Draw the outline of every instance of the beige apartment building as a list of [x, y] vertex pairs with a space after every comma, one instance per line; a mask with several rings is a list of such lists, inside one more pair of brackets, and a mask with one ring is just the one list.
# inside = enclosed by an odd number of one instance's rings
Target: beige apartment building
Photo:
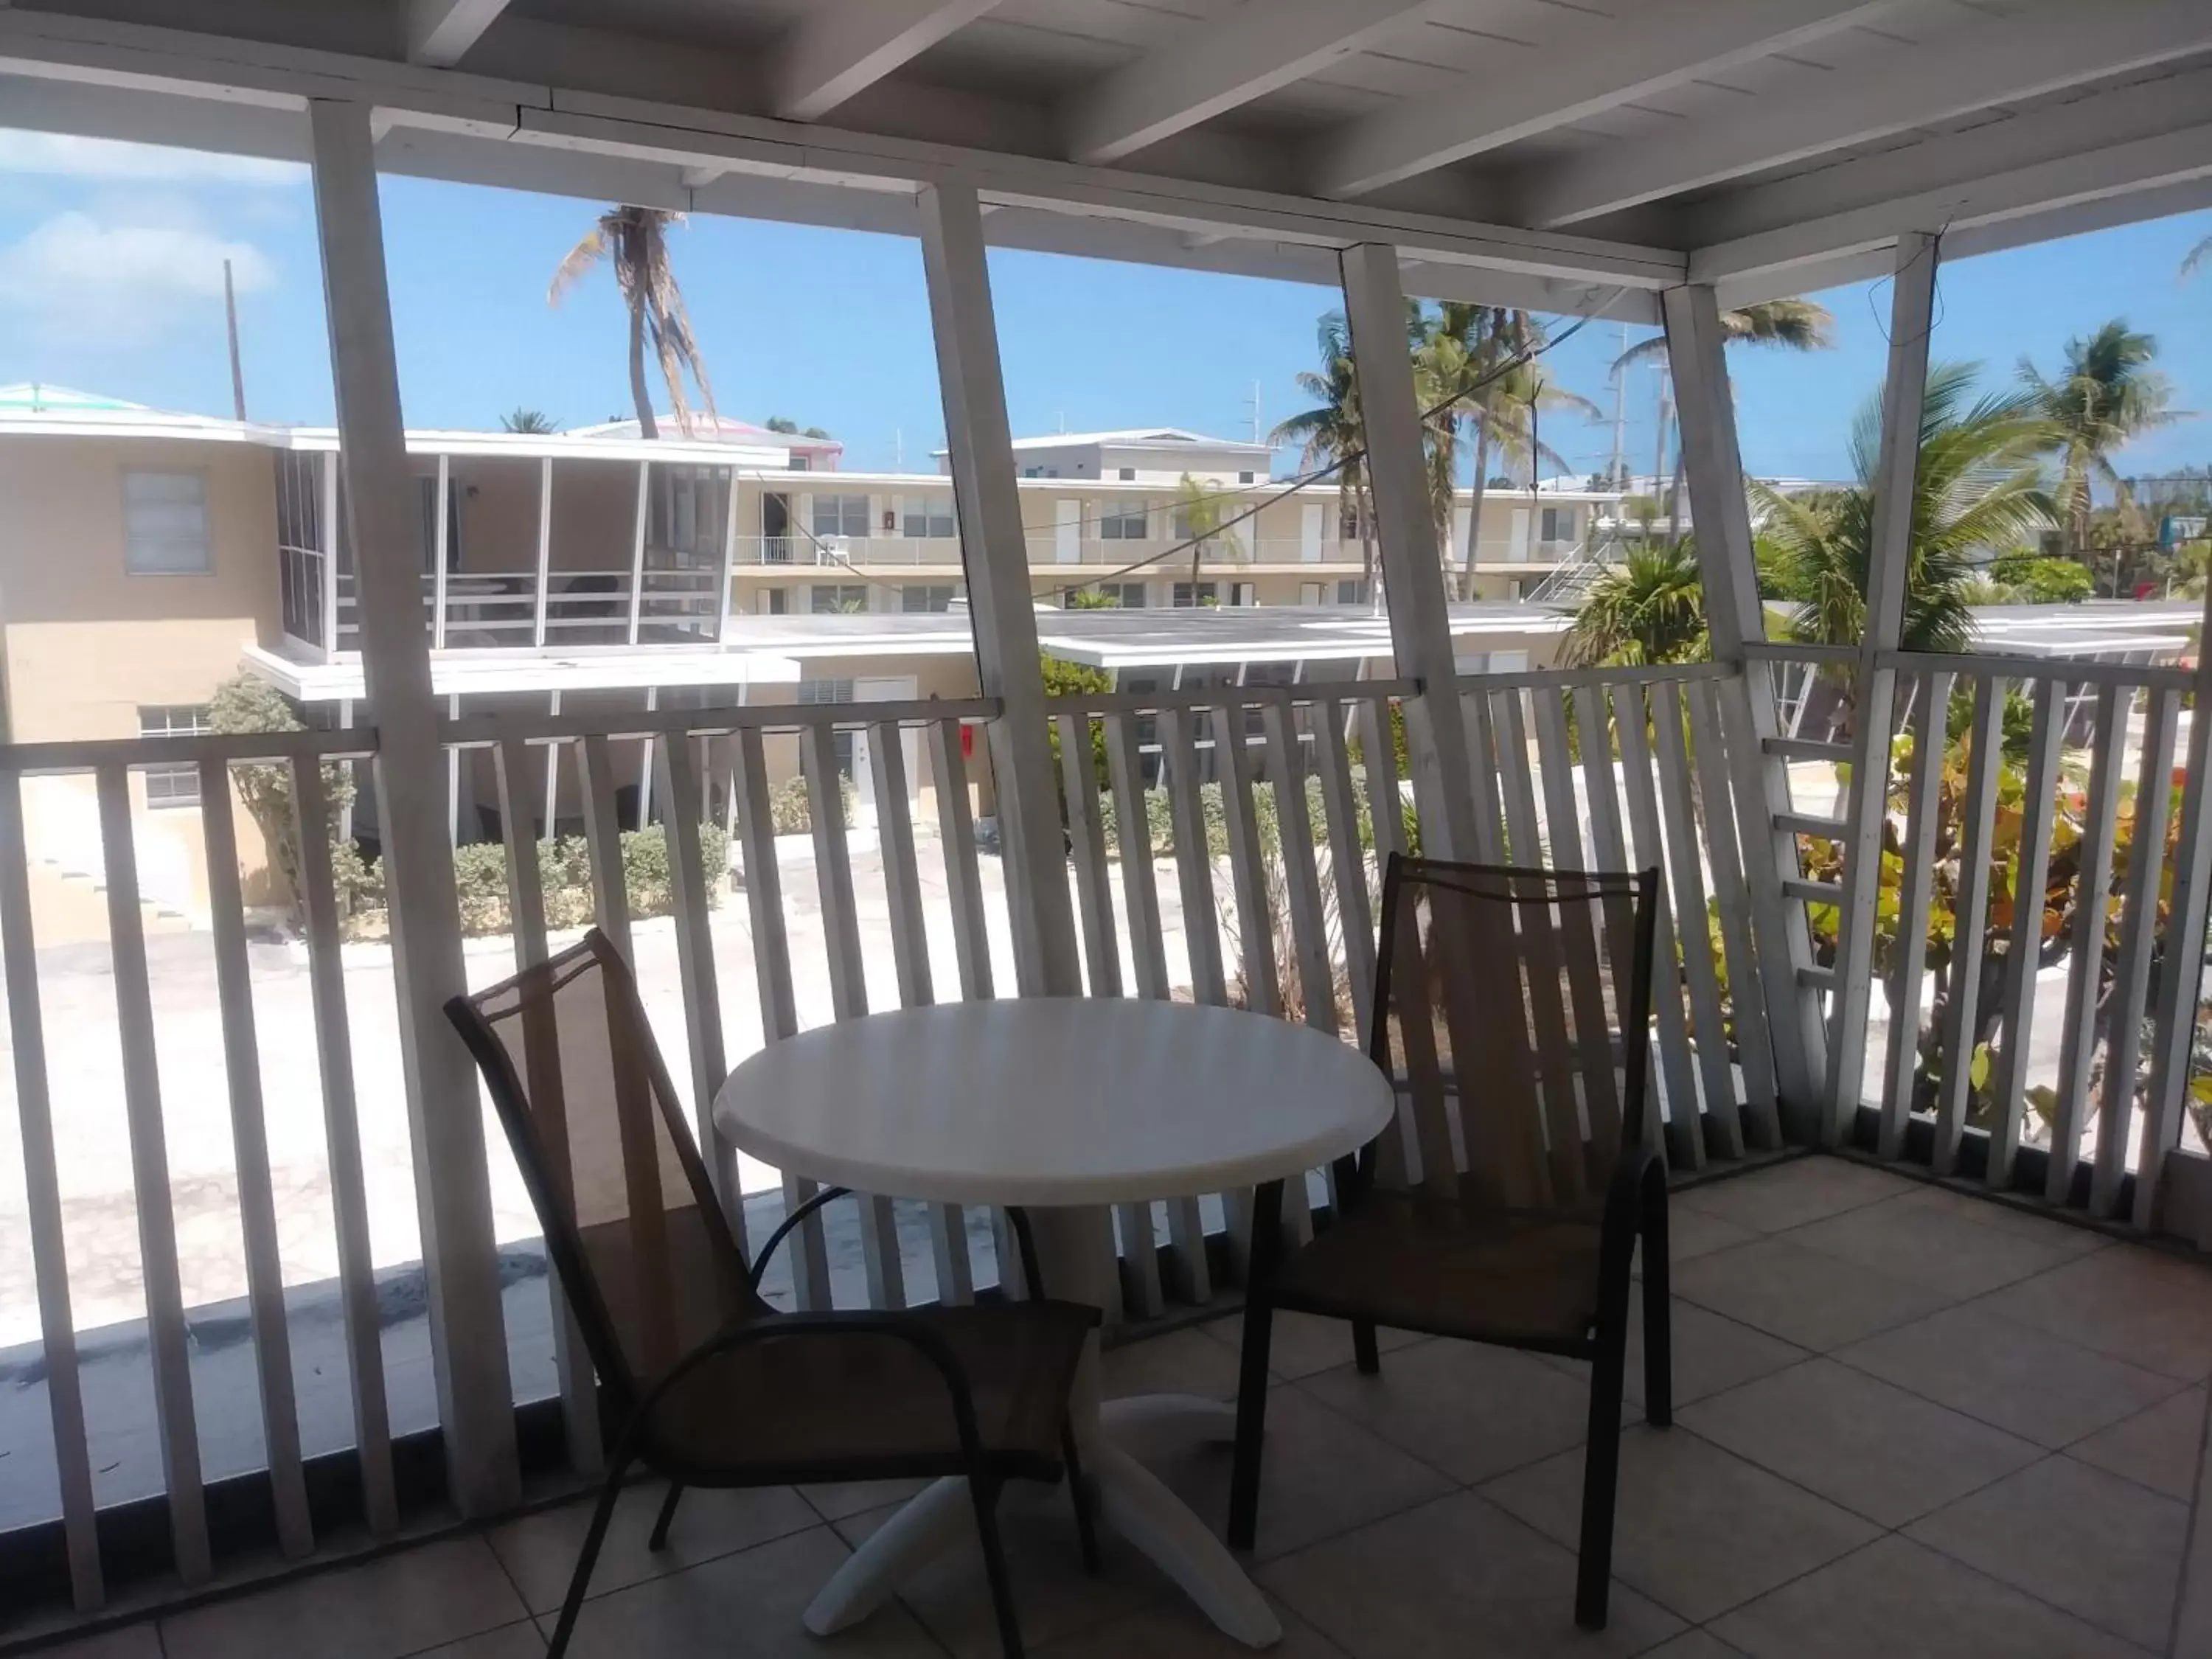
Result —
[[[422, 583], [436, 686], [452, 714], [957, 697], [975, 692], [949, 476], [845, 471], [838, 444], [726, 422], [714, 434], [642, 441], [629, 422], [565, 434], [410, 432], [426, 550]], [[203, 730], [213, 690], [244, 668], [276, 685], [319, 726], [367, 720], [336, 434], [162, 411], [53, 387], [0, 387], [0, 483], [10, 509], [0, 552], [0, 703], [9, 742], [64, 741]], [[1039, 628], [1048, 650], [1105, 667], [1131, 690], [1390, 672], [1387, 629], [1372, 613], [1361, 549], [1333, 485], [1273, 483], [1267, 447], [1164, 428], [1019, 440], [1016, 447], [1036, 598], [1048, 611], [1085, 589], [1110, 593], [1119, 612], [1073, 609]], [[1546, 492], [1540, 500], [1492, 492], [1482, 512], [1477, 604], [1453, 619], [1471, 664], [1547, 662], [1563, 618], [1512, 601], [1580, 554], [1611, 496]], [[149, 768], [133, 775], [149, 902], [189, 918], [204, 912], [196, 775]], [[33, 851], [64, 875], [98, 884], [96, 811], [88, 787], [60, 780], [27, 798]], [[497, 835], [496, 793], [485, 756], [452, 757], [451, 827], [458, 841]], [[544, 782], [540, 832], [578, 827], [572, 768]], [[626, 823], [652, 815], [643, 757], [620, 798]], [[872, 811], [863, 733], [837, 751]], [[704, 809], [726, 793], [726, 774], [710, 756]], [[931, 791], [926, 753], [908, 752], [909, 788]], [[364, 789], [354, 827], [374, 847], [374, 803]], [[1473, 527], [1463, 500], [1452, 526], [1454, 565]], [[771, 770], [797, 770], [796, 744], [771, 744]], [[240, 842], [253, 863], [258, 845], [241, 817]]]

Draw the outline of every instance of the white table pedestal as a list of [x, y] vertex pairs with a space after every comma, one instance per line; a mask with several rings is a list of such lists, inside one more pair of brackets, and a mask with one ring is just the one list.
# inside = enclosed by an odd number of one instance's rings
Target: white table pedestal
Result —
[[[1271, 1646], [1281, 1638], [1280, 1622], [1220, 1539], [1138, 1459], [1203, 1442], [1233, 1439], [1236, 1413], [1231, 1405], [1187, 1395], [1141, 1396], [1101, 1402], [1097, 1343], [1093, 1337], [1071, 1395], [1071, 1418], [1099, 1518], [1153, 1562], [1225, 1633], [1253, 1649]], [[861, 1621], [923, 1566], [974, 1532], [975, 1518], [966, 1480], [948, 1478], [926, 1489], [868, 1538], [820, 1591], [803, 1616], [807, 1630], [825, 1638]], [[1103, 1306], [1112, 1267], [1103, 1212], [1085, 1210], [1030, 1211], [1042, 1277], [1054, 1296]]]

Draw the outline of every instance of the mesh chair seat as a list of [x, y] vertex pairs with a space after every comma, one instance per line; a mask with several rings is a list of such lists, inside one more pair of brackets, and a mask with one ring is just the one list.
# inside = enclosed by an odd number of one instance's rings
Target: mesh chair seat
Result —
[[[912, 1343], [858, 1329], [850, 1334], [765, 1339], [733, 1348], [707, 1363], [665, 1396], [649, 1431], [655, 1450], [669, 1459], [729, 1478], [742, 1473], [763, 1481], [811, 1478], [804, 1472], [866, 1466], [874, 1479], [956, 1474], [964, 1467], [949, 1394], [938, 1368]], [[950, 1346], [971, 1387], [981, 1449], [1010, 1473], [1045, 1475], [1058, 1468], [1070, 1387], [1098, 1310], [1066, 1302], [1033, 1302], [915, 1310], [902, 1317], [930, 1328]], [[757, 1322], [772, 1330], [776, 1315]]]
[[1601, 1229], [1600, 1214], [1504, 1212], [1404, 1192], [1376, 1191], [1283, 1263], [1273, 1298], [1281, 1307], [1434, 1334], [1538, 1346], [1578, 1346], [1588, 1343], [1598, 1311]]

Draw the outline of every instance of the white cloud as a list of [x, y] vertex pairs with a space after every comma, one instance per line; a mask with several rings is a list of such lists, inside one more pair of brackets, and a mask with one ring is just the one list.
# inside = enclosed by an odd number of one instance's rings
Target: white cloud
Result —
[[47, 219], [20, 240], [0, 249], [0, 320], [13, 316], [43, 331], [113, 347], [147, 344], [188, 319], [194, 310], [222, 298], [224, 259], [231, 261], [235, 288], [243, 295], [270, 289], [277, 278], [268, 257], [251, 243], [226, 240], [204, 229], [175, 225], [121, 225], [104, 223], [82, 212], [69, 211]]
[[197, 182], [283, 187], [305, 182], [308, 170], [298, 163], [93, 137], [0, 129], [0, 173], [36, 174], [110, 181]]

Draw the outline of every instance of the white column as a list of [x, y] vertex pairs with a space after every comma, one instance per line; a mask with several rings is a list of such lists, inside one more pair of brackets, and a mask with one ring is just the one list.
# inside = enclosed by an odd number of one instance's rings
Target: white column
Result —
[[[562, 744], [549, 744], [544, 746], [545, 764], [544, 808], [541, 839], [550, 840], [554, 836], [557, 803], [559, 759], [562, 751]], [[562, 694], [557, 689], [549, 693], [549, 716], [556, 717], [562, 713]]]
[[[349, 759], [343, 764], [346, 779], [352, 787], [348, 790], [339, 819], [339, 834], [342, 841], [350, 843], [355, 837], [355, 800], [358, 791], [359, 763]], [[338, 724], [341, 730], [350, 730], [354, 725], [355, 703], [351, 697], [340, 699]]]
[[1472, 781], [1443, 580], [1406, 330], [1405, 298], [1395, 246], [1364, 243], [1341, 254], [1343, 284], [1368, 447], [1367, 465], [1374, 500], [1382, 572], [1397, 672], [1419, 681], [1424, 694], [1406, 702], [1408, 745], [1427, 856], [1469, 859], [1475, 855]]
[[[447, 774], [448, 842], [451, 846], [458, 847], [461, 811], [459, 796], [462, 755], [459, 747], [447, 746], [446, 750]], [[446, 711], [448, 720], [458, 720], [460, 715], [460, 699], [458, 693], [449, 695]]]
[[450, 495], [450, 456], [439, 455], [434, 508], [434, 606], [432, 622], [432, 648], [444, 649], [447, 642]]
[[1069, 892], [1018, 484], [1006, 411], [979, 202], [972, 184], [946, 183], [926, 186], [919, 194], [921, 228], [954, 487], [957, 518], [982, 693], [1003, 702], [1004, 716], [989, 726], [1020, 992], [1027, 995], [1073, 995], [1083, 991]]
[[338, 453], [334, 450], [323, 455], [320, 483], [322, 507], [320, 522], [325, 580], [323, 596], [325, 617], [324, 641], [326, 660], [339, 649], [338, 623]]
[[634, 647], [639, 642], [645, 556], [650, 504], [650, 462], [640, 462], [630, 576], [627, 642]]
[[727, 499], [723, 544], [715, 607], [714, 640], [719, 643], [722, 640], [730, 611], [734, 564], [738, 543], [738, 478], [735, 469], [728, 469], [726, 475]]
[[405, 452], [368, 106], [316, 100], [310, 102], [314, 195], [351, 534], [367, 690], [380, 734], [375, 770], [420, 1228], [426, 1273], [434, 1370], [451, 1496], [465, 1516], [508, 1506], [519, 1495], [512, 1402], [477, 1082], [468, 1054], [442, 1014], [445, 1000], [466, 989], [451, 844], [441, 834], [435, 797], [441, 747], [422, 610], [421, 525]]
[[[656, 739], [648, 735], [641, 742], [637, 826], [641, 831], [649, 821], [652, 806]], [[645, 708], [649, 714], [658, 710], [658, 687], [647, 687], [645, 697]]]
[[1712, 656], [1738, 670], [1718, 690], [1764, 995], [1771, 1024], [1779, 1103], [1793, 1138], [1816, 1139], [1825, 1038], [1818, 992], [1796, 982], [1796, 965], [1812, 963], [1804, 906], [1787, 896], [1781, 884], [1801, 875], [1795, 834], [1776, 827], [1776, 815], [1790, 810], [1785, 762], [1765, 752], [1764, 739], [1778, 734], [1772, 675], [1766, 661], [1747, 662], [1744, 644], [1765, 638], [1735, 416], [1716, 295], [1710, 286], [1685, 286], [1663, 295], [1668, 353], [1679, 402], [1682, 445]]
[[550, 550], [552, 509], [552, 461], [550, 456], [541, 459], [533, 634], [533, 646], [543, 647], [547, 641], [547, 612], [550, 582]]
[[1905, 605], [1921, 419], [1925, 392], [1938, 249], [1935, 235], [1909, 232], [1900, 236], [1896, 251], [1881, 453], [1876, 479], [1865, 628], [1856, 666], [1852, 775], [1844, 831], [1844, 886], [1836, 968], [1837, 1010], [1833, 1019], [1824, 1136], [1831, 1140], [1845, 1137], [1860, 1101], [1867, 1035], [1880, 856], [1887, 789], [1873, 780], [1886, 778], [1894, 698], [1895, 671], [1878, 666], [1878, 655], [1899, 647]]

